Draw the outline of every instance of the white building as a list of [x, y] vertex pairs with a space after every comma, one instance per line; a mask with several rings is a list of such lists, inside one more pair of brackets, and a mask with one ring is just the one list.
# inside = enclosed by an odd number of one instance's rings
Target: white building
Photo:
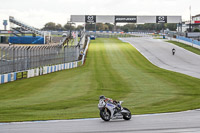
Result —
[[192, 16], [192, 27], [193, 31], [195, 29], [200, 29], [200, 14], [199, 14], [195, 16]]
[[190, 22], [191, 24], [192, 31], [195, 29], [200, 29], [200, 14], [199, 14], [195, 16], [192, 16], [192, 18], [191, 22], [189, 21], [191, 20], [182, 22], [182, 28], [178, 23], [177, 30], [177, 31], [181, 31], [184, 32], [189, 31], [190, 26]]

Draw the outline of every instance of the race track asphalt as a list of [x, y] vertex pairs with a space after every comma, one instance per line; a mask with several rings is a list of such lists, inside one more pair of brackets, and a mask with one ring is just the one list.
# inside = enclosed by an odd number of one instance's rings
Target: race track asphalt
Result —
[[90, 119], [68, 120], [49, 121], [31, 122], [13, 123], [3, 124], [5, 123], [0, 124], [0, 133], [192, 133], [199, 133], [200, 131], [200, 110], [192, 110], [194, 111], [189, 111], [173, 113], [154, 114], [140, 115], [134, 115], [130, 121], [126, 121], [121, 119], [117, 120], [112, 120], [109, 122], [105, 122], [99, 118]]
[[[181, 73], [198, 78], [200, 78], [200, 55], [195, 54], [189, 51], [170, 43], [166, 42], [162, 39], [155, 39], [148, 37], [139, 37], [137, 38], [121, 38], [122, 41], [128, 42], [134, 46], [141, 53], [153, 64], [161, 68]], [[172, 55], [172, 49], [174, 48], [177, 50], [176, 51], [175, 55]]]

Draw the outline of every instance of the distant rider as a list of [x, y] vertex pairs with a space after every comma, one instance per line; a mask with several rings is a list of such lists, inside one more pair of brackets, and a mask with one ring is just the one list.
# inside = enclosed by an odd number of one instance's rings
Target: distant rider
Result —
[[174, 47], [172, 50], [172, 56], [173, 54], [174, 56], [176, 51]]
[[110, 99], [112, 98], [107, 98], [103, 95], [99, 97], [99, 99], [103, 99], [106, 103], [110, 103], [116, 105], [117, 106], [117, 110], [121, 110], [121, 106], [118, 101], [114, 100]]

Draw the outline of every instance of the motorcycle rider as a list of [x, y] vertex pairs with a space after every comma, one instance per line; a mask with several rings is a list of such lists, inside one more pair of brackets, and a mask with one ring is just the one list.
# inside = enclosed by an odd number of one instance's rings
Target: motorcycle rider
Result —
[[174, 56], [176, 51], [174, 47], [172, 50], [172, 56], [173, 54]]
[[102, 94], [99, 98], [104, 100], [106, 103], [110, 103], [116, 105], [116, 108], [119, 112], [121, 110], [121, 106], [118, 101], [114, 100], [110, 99], [112, 98], [107, 98], [103, 95]]

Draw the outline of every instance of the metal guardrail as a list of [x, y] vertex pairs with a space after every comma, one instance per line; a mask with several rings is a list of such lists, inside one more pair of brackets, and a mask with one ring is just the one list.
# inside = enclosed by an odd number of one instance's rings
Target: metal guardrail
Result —
[[[67, 37], [58, 45], [54, 45], [34, 46], [20, 46], [16, 45], [8, 46], [0, 46], [0, 74], [3, 74], [13, 72], [22, 71], [40, 67], [45, 66], [66, 63], [78, 60], [80, 55], [80, 50], [83, 46], [84, 48], [85, 41], [81, 41], [79, 44], [75, 45], [66, 45], [69, 38]], [[80, 40], [85, 40], [85, 36], [84, 34]]]
[[74, 61], [78, 60], [79, 54], [79, 47], [75, 46], [64, 47], [57, 45], [53, 46], [28, 46], [16, 46], [4, 47], [0, 47], [0, 74], [8, 73], [10, 72], [14, 72], [31, 69], [38, 67], [46, 66], [51, 65], [65, 63]]
[[181, 36], [177, 36], [176, 38], [190, 43], [195, 44], [200, 46], [200, 41], [192, 39], [193, 38], [188, 38]]

